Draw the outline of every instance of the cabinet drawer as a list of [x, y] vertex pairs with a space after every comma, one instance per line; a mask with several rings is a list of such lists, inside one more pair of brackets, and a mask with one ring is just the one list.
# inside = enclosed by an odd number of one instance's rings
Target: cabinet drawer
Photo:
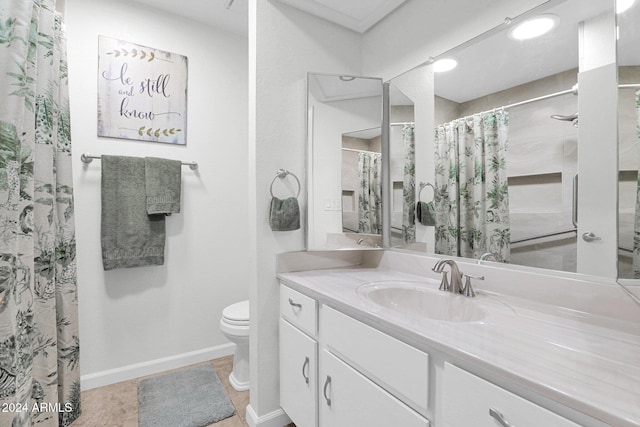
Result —
[[325, 350], [321, 350], [321, 386], [319, 399], [320, 411], [320, 427], [352, 427], [356, 426], [379, 427], [399, 426], [404, 427], [429, 427], [429, 421], [361, 374]]
[[[445, 363], [444, 378], [444, 408], [443, 415], [445, 427], [466, 427], [472, 425], [476, 427], [494, 427], [502, 425], [498, 421], [496, 412], [502, 415], [508, 424], [519, 427], [578, 427], [580, 426], [550, 411], [452, 365]], [[494, 413], [493, 417], [490, 412]]]
[[281, 284], [280, 289], [280, 312], [282, 317], [311, 336], [316, 338], [317, 332], [317, 301]]
[[423, 415], [427, 415], [428, 401], [429, 367], [429, 356], [425, 353], [327, 306], [322, 306], [320, 317], [320, 329], [325, 346], [350, 365], [364, 374]]

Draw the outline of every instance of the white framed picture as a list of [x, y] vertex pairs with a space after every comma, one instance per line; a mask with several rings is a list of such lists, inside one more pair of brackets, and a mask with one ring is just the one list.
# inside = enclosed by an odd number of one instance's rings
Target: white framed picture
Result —
[[168, 52], [104, 36], [99, 36], [98, 81], [98, 136], [148, 141], [182, 145], [186, 144], [188, 60], [186, 56]]

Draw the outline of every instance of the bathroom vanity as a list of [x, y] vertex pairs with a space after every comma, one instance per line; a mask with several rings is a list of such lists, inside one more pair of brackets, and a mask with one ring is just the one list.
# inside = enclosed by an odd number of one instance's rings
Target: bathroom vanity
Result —
[[475, 282], [476, 298], [439, 291], [440, 276], [430, 270], [438, 258], [385, 250], [377, 262], [345, 268], [328, 268], [280, 273], [280, 405], [297, 426], [445, 426], [450, 427], [485, 426], [617, 426], [640, 426], [640, 308], [616, 285], [507, 270], [496, 266], [459, 262], [461, 272], [486, 278]]

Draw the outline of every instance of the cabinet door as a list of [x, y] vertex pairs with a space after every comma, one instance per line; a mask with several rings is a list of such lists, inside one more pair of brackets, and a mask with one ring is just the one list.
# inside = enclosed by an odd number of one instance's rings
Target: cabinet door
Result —
[[317, 427], [317, 342], [281, 318], [279, 322], [280, 378], [280, 403], [282, 408], [296, 425], [298, 427]]
[[319, 405], [320, 426], [325, 427], [352, 427], [356, 426], [379, 427], [399, 426], [406, 427], [429, 427], [429, 422], [406, 405], [330, 353], [326, 350], [321, 350], [320, 398]]
[[579, 427], [578, 425], [550, 411], [452, 365], [445, 363], [444, 385], [444, 427], [494, 427], [507, 425], [521, 427]]

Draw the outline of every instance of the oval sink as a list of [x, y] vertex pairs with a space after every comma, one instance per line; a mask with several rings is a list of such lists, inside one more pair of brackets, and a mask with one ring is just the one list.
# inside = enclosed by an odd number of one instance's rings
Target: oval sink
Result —
[[481, 320], [486, 316], [486, 312], [477, 306], [477, 303], [470, 298], [426, 287], [426, 285], [418, 282], [386, 281], [382, 282], [372, 282], [361, 285], [356, 289], [356, 293], [378, 306], [408, 315], [425, 317], [436, 320], [452, 322], [473, 322]]

